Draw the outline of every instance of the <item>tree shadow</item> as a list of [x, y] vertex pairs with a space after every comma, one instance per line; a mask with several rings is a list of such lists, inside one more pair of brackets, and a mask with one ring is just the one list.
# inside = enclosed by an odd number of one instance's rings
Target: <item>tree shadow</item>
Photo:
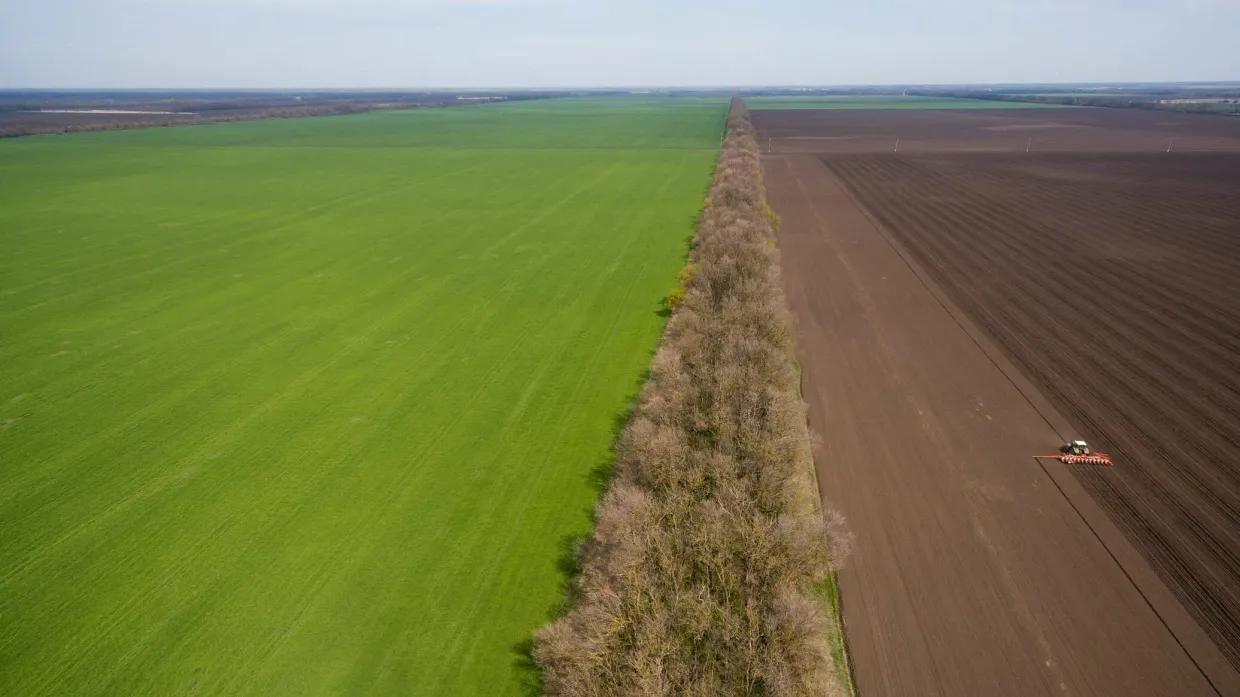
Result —
[[541, 671], [534, 657], [535, 640], [530, 637], [511, 645], [511, 652], [515, 654], [514, 665], [517, 670], [520, 691], [524, 695], [535, 697], [542, 693], [543, 683]]
[[[589, 471], [587, 480], [597, 495], [596, 500], [605, 494], [615, 474], [616, 458], [616, 447], [635, 410], [643, 389], [652, 375], [651, 370], [647, 367], [633, 384], [630, 392], [626, 398], [624, 409], [612, 417], [610, 440], [610, 445], [606, 456]], [[646, 363], [648, 367], [652, 363], [658, 349], [649, 352]], [[590, 512], [592, 529], [595, 522], [593, 506]], [[659, 310], [660, 316], [665, 311]]]
[[694, 247], [696, 238], [696, 231], [700, 222], [702, 211], [691, 217], [691, 232], [683, 239], [684, 249], [684, 259], [686, 262]]
[[[561, 579], [558, 599], [547, 611], [547, 622], [561, 619], [576, 605], [579, 595], [579, 580], [582, 569], [583, 554], [592, 537], [597, 521], [595, 506], [606, 492], [616, 473], [616, 446], [635, 409], [644, 386], [652, 374], [648, 367], [635, 382], [625, 401], [625, 408], [612, 417], [610, 445], [606, 456], [592, 467], [586, 475], [586, 480], [595, 493], [594, 503], [586, 511], [590, 521], [589, 531], [566, 534], [559, 541], [555, 565]], [[532, 636], [511, 645], [511, 650], [514, 655], [513, 665], [516, 670], [522, 694], [533, 696], [541, 694], [543, 686], [542, 672], [534, 656], [536, 642]], [[651, 350], [646, 365], [652, 361], [656, 351]]]

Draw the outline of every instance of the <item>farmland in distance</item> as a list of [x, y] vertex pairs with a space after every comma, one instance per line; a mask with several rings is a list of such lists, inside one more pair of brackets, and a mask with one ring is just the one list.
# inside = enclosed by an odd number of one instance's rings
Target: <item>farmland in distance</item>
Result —
[[515, 694], [531, 687], [520, 644], [560, 600], [566, 542], [588, 529], [597, 469], [607, 462], [615, 423], [638, 386], [662, 327], [658, 301], [674, 285], [719, 140], [727, 103], [712, 99], [583, 99], [17, 139], [0, 143], [0, 670], [0, 691], [9, 694]]
[[745, 100], [748, 107], [754, 110], [781, 110], [896, 109], [929, 110], [950, 109], [1023, 109], [1072, 108], [1065, 105], [1028, 102], [999, 102], [983, 99], [910, 95], [883, 95], [860, 94], [856, 95], [805, 95], [750, 97]]

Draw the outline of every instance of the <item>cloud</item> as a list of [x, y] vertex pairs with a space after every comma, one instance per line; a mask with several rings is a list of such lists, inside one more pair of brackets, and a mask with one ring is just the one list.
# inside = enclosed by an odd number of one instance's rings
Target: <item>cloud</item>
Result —
[[628, 85], [813, 84], [1234, 79], [1240, 72], [1240, 53], [1234, 52], [1234, 27], [1240, 24], [1240, 4], [1215, 0], [1027, 0], [878, 0], [864, 4], [839, 0], [780, 0], [766, 3], [714, 0], [596, 2], [561, 0], [0, 0], [0, 85], [55, 86], [497, 86]]

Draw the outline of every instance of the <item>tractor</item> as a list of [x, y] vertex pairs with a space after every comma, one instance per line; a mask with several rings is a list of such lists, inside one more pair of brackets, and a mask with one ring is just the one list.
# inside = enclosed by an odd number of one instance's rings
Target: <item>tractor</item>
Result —
[[1086, 441], [1077, 439], [1066, 443], [1060, 446], [1058, 455], [1036, 455], [1034, 459], [1054, 459], [1066, 464], [1093, 464], [1107, 466], [1113, 466], [1113, 461], [1108, 454], [1092, 450]]

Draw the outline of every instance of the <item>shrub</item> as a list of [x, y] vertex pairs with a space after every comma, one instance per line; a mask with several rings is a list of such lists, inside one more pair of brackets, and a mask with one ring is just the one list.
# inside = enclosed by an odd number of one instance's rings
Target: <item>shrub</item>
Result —
[[663, 299], [662, 303], [665, 310], [669, 312], [673, 311], [682, 303], [684, 296], [684, 288], [679, 286], [670, 291]]
[[674, 311], [683, 301], [685, 293], [685, 289], [691, 280], [696, 269], [696, 264], [689, 263], [680, 271], [678, 285], [664, 297], [662, 303], [665, 311], [670, 312]]

